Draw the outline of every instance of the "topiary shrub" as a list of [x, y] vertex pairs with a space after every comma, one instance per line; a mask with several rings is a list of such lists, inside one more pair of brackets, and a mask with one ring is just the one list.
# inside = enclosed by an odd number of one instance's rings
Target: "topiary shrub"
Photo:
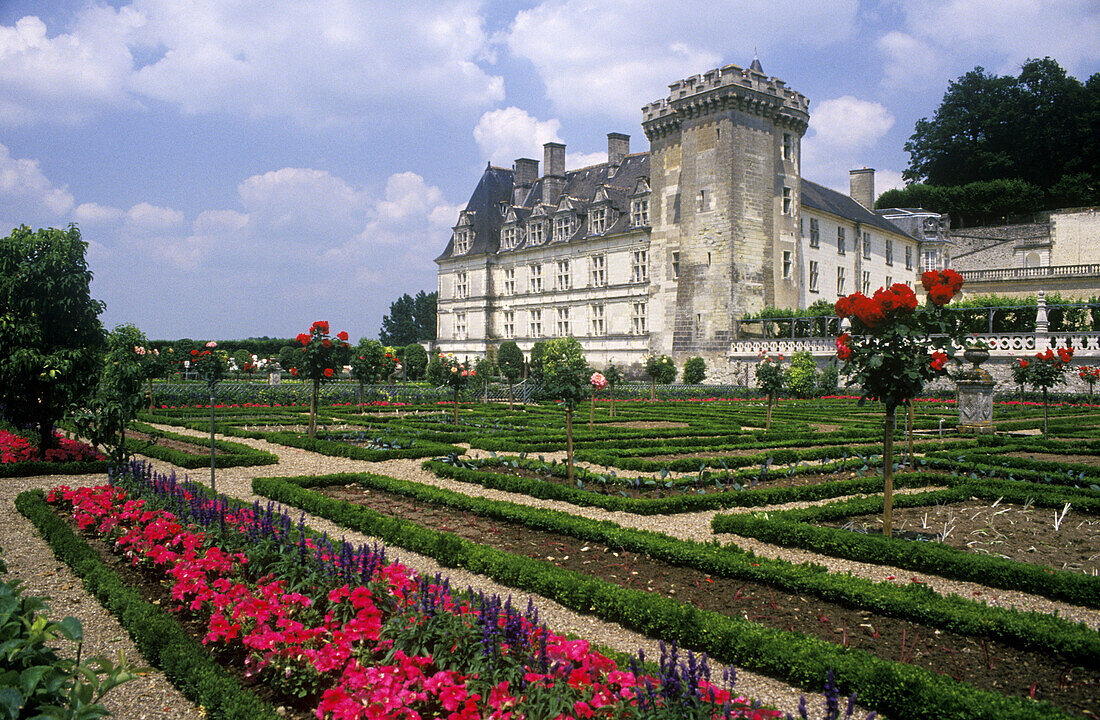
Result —
[[706, 377], [706, 363], [702, 357], [691, 357], [685, 361], [683, 369], [682, 378], [684, 383], [695, 385], [701, 383]]
[[836, 395], [839, 389], [839, 372], [837, 364], [834, 361], [827, 364], [821, 371], [817, 379], [816, 394], [819, 397]]
[[811, 353], [807, 351], [794, 353], [791, 359], [791, 364], [784, 374], [784, 384], [788, 393], [800, 398], [808, 398], [813, 396], [816, 387], [817, 373], [816, 363]]

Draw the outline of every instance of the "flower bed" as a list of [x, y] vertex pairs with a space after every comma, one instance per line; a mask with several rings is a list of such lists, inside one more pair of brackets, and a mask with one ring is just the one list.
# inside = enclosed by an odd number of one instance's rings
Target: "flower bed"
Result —
[[44, 458], [39, 457], [38, 449], [27, 438], [0, 428], [0, 477], [17, 477], [44, 474], [80, 474], [106, 471], [106, 457], [86, 444], [57, 435], [58, 446], [46, 450]]
[[[77, 527], [106, 539], [145, 576], [160, 578], [169, 588], [164, 604], [183, 619], [201, 622], [206, 629], [201, 641], [227, 661], [243, 661], [247, 675], [274, 688], [288, 702], [311, 707], [319, 719], [446, 717], [450, 720], [497, 718], [651, 717], [658, 712], [679, 717], [778, 717], [781, 713], [758, 707], [709, 681], [705, 660], [679, 659], [674, 648], [652, 673], [636, 661], [627, 670], [583, 640], [568, 640], [540, 625], [535, 607], [519, 610], [497, 597], [452, 593], [446, 579], [417, 576], [401, 564], [386, 561], [383, 549], [332, 544], [295, 527], [289, 517], [257, 508], [240, 508], [209, 499], [199, 488], [147, 473], [142, 476], [176, 512], [159, 509], [119, 488], [55, 489], [47, 499], [70, 512]], [[186, 524], [187, 519], [203, 521], [204, 527]]]

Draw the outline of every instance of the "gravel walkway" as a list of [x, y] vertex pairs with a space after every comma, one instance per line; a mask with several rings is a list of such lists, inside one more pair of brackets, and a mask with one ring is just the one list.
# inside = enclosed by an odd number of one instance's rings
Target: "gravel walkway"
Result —
[[[376, 463], [332, 457], [262, 441], [232, 437], [227, 439], [271, 452], [279, 456], [278, 465], [219, 469], [216, 474], [218, 491], [248, 501], [263, 500], [250, 491], [253, 477], [314, 475], [341, 472], [372, 472], [440, 487], [471, 495], [566, 511], [581, 516], [662, 532], [679, 538], [703, 541], [716, 538], [709, 528], [714, 512], [647, 517], [530, 498], [436, 477], [420, 468], [421, 460], [398, 460]], [[86, 632], [85, 655], [122, 650], [129, 660], [144, 664], [125, 631], [96, 601], [84, 592], [79, 580], [54, 558], [48, 546], [13, 506], [14, 497], [27, 488], [102, 483], [107, 479], [102, 475], [83, 476], [47, 476], [6, 480], [0, 490], [0, 539], [10, 574], [22, 578], [28, 593], [51, 596], [52, 618], [73, 614], [82, 620]], [[956, 582], [890, 567], [850, 562], [803, 551], [777, 547], [739, 536], [721, 535], [721, 542], [732, 542], [759, 555], [824, 565], [833, 571], [884, 581], [890, 574], [907, 582], [915, 576], [941, 594], [954, 593], [1003, 606], [1041, 610], [1100, 629], [1100, 612], [1025, 594], [993, 590], [976, 584]], [[176, 692], [159, 671], [151, 671], [139, 679], [115, 689], [106, 703], [116, 717], [125, 720], [175, 718], [199, 720], [204, 714]], [[533, 596], [541, 617], [557, 632], [574, 634], [629, 654], [643, 647], [651, 658], [659, 655], [657, 643], [617, 625], [569, 610], [547, 599]], [[461, 569], [442, 568], [432, 559], [394, 547], [389, 555], [421, 572], [449, 574], [455, 587], [466, 586], [515, 598], [525, 604], [528, 596]], [[802, 691], [784, 683], [744, 671], [738, 671], [737, 690], [789, 711], [795, 711]], [[311, 527], [356, 542], [375, 542], [372, 538], [349, 532], [321, 518], [306, 516]], [[811, 707], [811, 717], [820, 713], [819, 696], [810, 691]], [[192, 479], [209, 482], [209, 470], [189, 471]], [[184, 472], [162, 461], [150, 460], [158, 470]], [[201, 432], [165, 426], [174, 433], [204, 436]], [[555, 453], [542, 453], [548, 459], [558, 459]]]

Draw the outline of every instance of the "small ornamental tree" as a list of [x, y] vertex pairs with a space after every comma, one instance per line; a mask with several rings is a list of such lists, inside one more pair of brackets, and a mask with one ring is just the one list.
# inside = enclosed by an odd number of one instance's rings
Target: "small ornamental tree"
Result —
[[596, 392], [604, 389], [608, 386], [608, 382], [605, 376], [598, 372], [594, 372], [590, 378], [590, 383], [592, 388], [591, 395], [590, 410], [589, 429], [592, 430], [594, 426], [594, 411], [596, 403]]
[[453, 422], [457, 425], [458, 421], [459, 393], [467, 387], [470, 381], [477, 377], [476, 370], [458, 361], [453, 354], [440, 354], [436, 357], [446, 369], [446, 384], [452, 388], [453, 394]]
[[837, 340], [837, 355], [845, 364], [843, 370], [849, 386], [859, 385], [864, 399], [879, 400], [885, 407], [883, 467], [884, 485], [883, 533], [892, 536], [893, 448], [896, 409], [911, 402], [922, 390], [926, 382], [945, 373], [946, 362], [954, 353], [954, 347], [963, 345], [964, 338], [953, 317], [942, 309], [962, 287], [962, 277], [952, 270], [925, 272], [921, 279], [928, 298], [923, 312], [916, 313], [918, 301], [912, 289], [900, 283], [879, 290], [871, 297], [856, 293], [839, 299], [834, 307], [839, 317], [850, 319], [852, 331], [843, 333]]
[[669, 356], [665, 355], [653, 355], [646, 358], [646, 372], [651, 381], [651, 394], [650, 401], [655, 400], [655, 383], [668, 384], [672, 383], [676, 376], [677, 370], [675, 365]]
[[790, 365], [784, 375], [784, 384], [787, 391], [792, 395], [799, 398], [809, 398], [814, 396], [818, 372], [813, 356], [809, 351], [797, 352], [792, 356]]
[[609, 363], [602, 373], [607, 381], [610, 394], [610, 402], [609, 417], [615, 417], [615, 388], [624, 378], [623, 373], [613, 363]]
[[568, 478], [571, 485], [574, 480], [572, 417], [578, 404], [588, 398], [592, 372], [583, 355], [583, 350], [579, 342], [573, 337], [565, 337], [552, 340], [547, 343], [543, 363], [543, 385], [547, 394], [559, 402], [565, 410], [567, 449], [567, 460]]
[[769, 432], [772, 415], [772, 409], [776, 399], [782, 389], [784, 375], [781, 365], [784, 355], [780, 355], [775, 359], [767, 355], [758, 363], [755, 369], [755, 374], [759, 387], [766, 397], [767, 406], [765, 431]]
[[411, 343], [404, 348], [403, 361], [407, 379], [414, 381], [418, 381], [424, 378], [428, 361], [428, 355], [423, 346], [418, 343]]
[[1077, 369], [1080, 379], [1088, 384], [1088, 403], [1091, 409], [1093, 398], [1093, 392], [1095, 383], [1100, 380], [1100, 367], [1092, 366], [1081, 366]]
[[238, 373], [242, 375], [251, 372], [252, 354], [247, 350], [242, 348], [237, 350], [233, 353], [232, 358]]
[[310, 380], [312, 385], [308, 434], [309, 439], [316, 438], [316, 415], [321, 384], [335, 379], [338, 375], [342, 356], [350, 349], [347, 332], [339, 332], [334, 339], [329, 336], [329, 323], [325, 321], [316, 321], [311, 325], [309, 333], [302, 333], [297, 336], [297, 341], [301, 346], [295, 365], [291, 370], [292, 375]]
[[378, 382], [381, 375], [384, 356], [384, 350], [381, 344], [376, 340], [362, 338], [352, 352], [350, 363], [350, 374], [358, 382], [359, 390], [359, 406], [363, 412], [365, 384]]
[[513, 410], [514, 400], [513, 384], [523, 376], [524, 355], [515, 341], [507, 340], [500, 345], [497, 356], [498, 366], [503, 376], [507, 379], [509, 390], [509, 410]]
[[700, 384], [706, 377], [706, 361], [701, 357], [691, 357], [685, 361], [682, 374], [683, 383], [694, 385]]
[[1016, 363], [1013, 364], [1012, 369], [1013, 380], [1018, 384], [1019, 388], [1021, 405], [1024, 401], [1024, 389], [1026, 384], [1029, 384], [1030, 371], [1030, 364], [1028, 360], [1024, 358], [1018, 358]]
[[1044, 440], [1048, 439], [1048, 389], [1065, 381], [1065, 373], [1070, 367], [1073, 355], [1072, 348], [1060, 348], [1056, 350], [1048, 348], [1044, 353], [1036, 353], [1034, 359], [1028, 366], [1027, 382], [1033, 386], [1041, 389], [1043, 398], [1043, 434]]
[[217, 349], [217, 342], [211, 341], [205, 344], [204, 350], [191, 349], [191, 366], [196, 372], [200, 380], [207, 383], [210, 401], [210, 426], [211, 490], [216, 493], [215, 464], [215, 390], [218, 383], [227, 376], [229, 369], [229, 359], [226, 352]]

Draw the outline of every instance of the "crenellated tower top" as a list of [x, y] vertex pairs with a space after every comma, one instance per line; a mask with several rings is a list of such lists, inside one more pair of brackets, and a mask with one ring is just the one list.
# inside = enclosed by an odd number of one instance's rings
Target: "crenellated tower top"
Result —
[[679, 129], [683, 119], [729, 110], [737, 110], [772, 118], [776, 124], [792, 128], [800, 135], [804, 133], [809, 121], [809, 101], [804, 95], [787, 87], [784, 81], [764, 74], [758, 61], [754, 61], [753, 65], [746, 69], [730, 64], [671, 84], [669, 96], [643, 106], [643, 128], [648, 139], [652, 140]]

